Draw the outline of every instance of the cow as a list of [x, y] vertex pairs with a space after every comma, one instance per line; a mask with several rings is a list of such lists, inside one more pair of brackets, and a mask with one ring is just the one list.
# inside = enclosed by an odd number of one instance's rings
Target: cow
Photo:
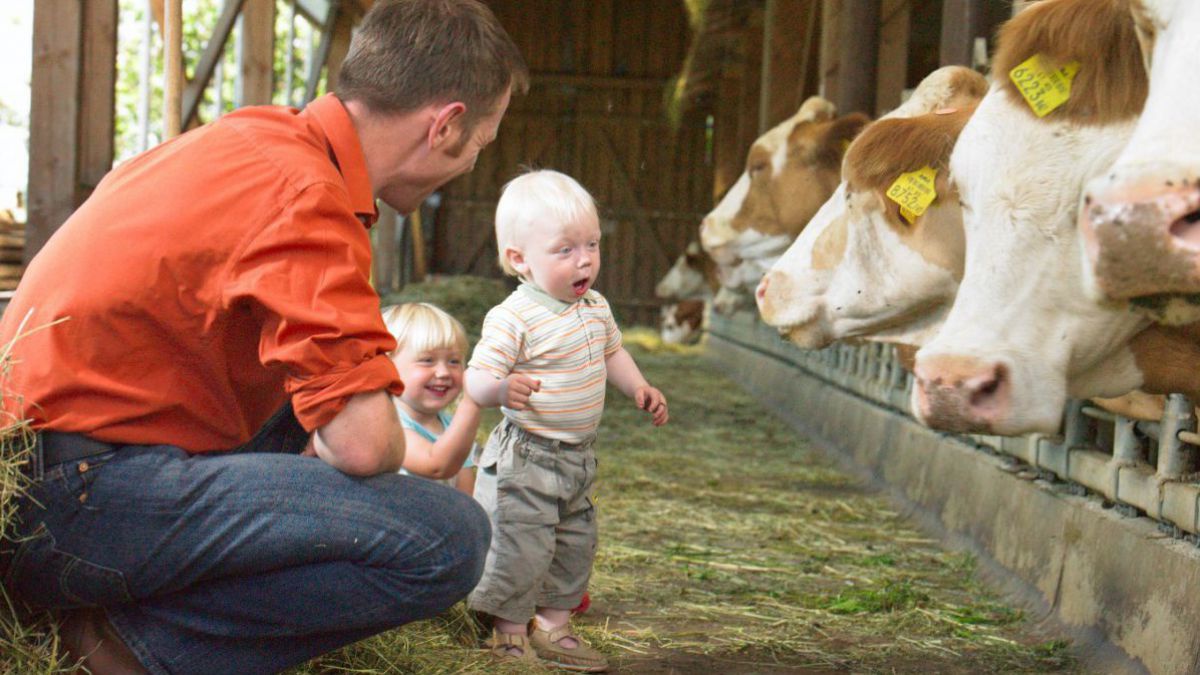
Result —
[[[949, 164], [962, 205], [966, 247], [965, 268], [955, 301], [938, 333], [917, 353], [912, 404], [915, 416], [927, 425], [946, 430], [1012, 434], [1057, 431], [1067, 395], [1079, 398], [1118, 396], [1148, 383], [1131, 341], [1149, 322], [1129, 311], [1092, 302], [1083, 287], [1082, 249], [1075, 222], [1085, 182], [1108, 169], [1129, 139], [1146, 96], [1147, 79], [1127, 0], [1042, 0], [1013, 18], [1001, 29], [994, 65], [997, 78], [960, 134]], [[1020, 93], [1034, 56], [1061, 79], [1073, 77], [1066, 101], [1040, 118], [1032, 106], [1047, 103], [1036, 95], [1030, 105]]]
[[1158, 320], [1175, 324], [1200, 319], [1200, 130], [1199, 98], [1193, 78], [1200, 67], [1200, 3], [1190, 0], [1135, 0], [1129, 3], [1145, 60], [1149, 66], [1150, 88], [1144, 109], [1131, 138], [1111, 169], [1090, 182], [1080, 216], [1080, 227], [1089, 261], [1087, 282], [1094, 295], [1120, 301], [1129, 300]]
[[704, 249], [717, 263], [721, 276], [722, 288], [716, 306], [724, 310], [737, 304], [736, 296], [744, 290], [751, 292], [765, 271], [796, 237], [838, 184], [840, 163], [846, 147], [868, 121], [866, 116], [858, 113], [837, 117], [833, 104], [819, 97], [809, 97], [796, 114], [758, 138], [748, 152], [745, 170], [719, 203], [701, 222], [700, 241]]
[[[922, 81], [906, 103], [865, 128], [848, 149], [842, 171], [843, 181], [796, 241], [763, 278], [755, 293], [762, 319], [800, 347], [820, 348], [836, 340], [855, 337], [920, 346], [937, 326], [953, 299], [962, 273], [964, 250], [961, 209], [950, 185], [947, 164], [957, 136], [988, 87], [983, 77], [969, 69], [952, 65], [933, 72]], [[898, 204], [885, 196], [900, 175], [926, 166], [938, 169], [936, 198], [926, 211], [909, 222], [900, 213]]]
[[655, 294], [658, 298], [672, 302], [661, 307], [660, 334], [663, 341], [672, 344], [693, 344], [700, 339], [704, 326], [705, 310], [719, 286], [715, 262], [703, 251], [698, 242], [691, 242], [656, 286]]
[[680, 300], [672, 304], [663, 306], [660, 311], [660, 336], [663, 342], [670, 344], [696, 344], [702, 336], [705, 329], [705, 316], [708, 303], [704, 300], [692, 298]]

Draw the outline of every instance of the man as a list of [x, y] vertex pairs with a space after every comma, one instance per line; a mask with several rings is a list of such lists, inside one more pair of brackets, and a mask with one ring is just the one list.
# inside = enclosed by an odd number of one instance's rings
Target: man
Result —
[[528, 72], [510, 37], [478, 0], [377, 0], [353, 39], [336, 91], [299, 112], [279, 107], [247, 108], [148, 151], [111, 172], [33, 261], [0, 324], [0, 340], [15, 341], [5, 412], [32, 420], [39, 441], [30, 496], [19, 503], [19, 535], [30, 536], [0, 552], [6, 586], [28, 605], [61, 611], [63, 646], [96, 673], [271, 673], [394, 626], [436, 614], [469, 593], [480, 575], [490, 536], [485, 515], [469, 498], [433, 482], [397, 475], [404, 453], [403, 434], [388, 396], [404, 389], [386, 353], [394, 347], [369, 281], [369, 228], [377, 216], [374, 197], [410, 213], [437, 187], [471, 169], [479, 152], [494, 138], [511, 94], [528, 88]]

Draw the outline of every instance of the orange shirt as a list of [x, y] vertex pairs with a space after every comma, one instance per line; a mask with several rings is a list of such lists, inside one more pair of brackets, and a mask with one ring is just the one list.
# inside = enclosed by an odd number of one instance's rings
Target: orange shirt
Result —
[[25, 332], [67, 316], [68, 320], [21, 337], [13, 347], [14, 361], [4, 395], [5, 411], [32, 419], [35, 427], [83, 433], [99, 440], [140, 444], [170, 444], [195, 452], [230, 449], [247, 441], [270, 415], [290, 398], [300, 423], [310, 431], [330, 421], [353, 394], [386, 388], [397, 395], [404, 389], [386, 353], [396, 345], [381, 319], [378, 296], [370, 285], [369, 228], [377, 216], [362, 149], [349, 116], [338, 99], [330, 95], [312, 102], [302, 113], [281, 106], [242, 109], [137, 156], [110, 172], [32, 261], [0, 323], [0, 345], [10, 342], [28, 313]]

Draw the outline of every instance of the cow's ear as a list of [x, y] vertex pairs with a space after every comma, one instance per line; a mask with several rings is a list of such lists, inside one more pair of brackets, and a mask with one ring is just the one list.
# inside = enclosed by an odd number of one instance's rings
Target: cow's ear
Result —
[[838, 149], [839, 155], [844, 155], [846, 149], [854, 139], [871, 120], [865, 115], [861, 113], [853, 113], [837, 119], [827, 130], [825, 146]]
[[836, 106], [831, 102], [819, 96], [811, 96], [803, 102], [796, 115], [797, 122], [819, 122], [831, 120], [836, 116]]

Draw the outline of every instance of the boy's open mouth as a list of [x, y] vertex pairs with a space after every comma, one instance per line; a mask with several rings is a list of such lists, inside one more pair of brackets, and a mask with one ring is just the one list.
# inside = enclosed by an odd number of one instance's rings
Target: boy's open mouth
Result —
[[587, 291], [590, 278], [585, 278], [575, 282], [571, 285], [576, 296], [581, 296]]

